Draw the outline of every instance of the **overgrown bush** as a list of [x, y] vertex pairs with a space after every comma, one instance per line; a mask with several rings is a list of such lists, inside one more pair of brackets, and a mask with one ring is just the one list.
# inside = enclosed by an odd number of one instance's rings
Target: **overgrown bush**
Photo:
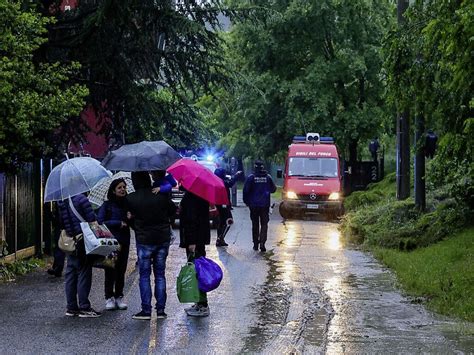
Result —
[[380, 183], [372, 185], [369, 190], [352, 195], [347, 199], [349, 203], [348, 212], [342, 219], [341, 229], [349, 239], [369, 246], [377, 246], [402, 250], [410, 250], [427, 246], [443, 239], [470, 223], [473, 216], [473, 212], [466, 203], [452, 198], [442, 190], [436, 195], [430, 195], [427, 204], [427, 212], [421, 212], [415, 205], [413, 198], [398, 202], [394, 197], [395, 189], [394, 176], [390, 175]]
[[391, 173], [386, 176], [383, 180], [377, 183], [371, 184], [368, 186], [368, 190], [364, 191], [358, 191], [354, 192], [344, 200], [344, 207], [346, 211], [352, 211], [356, 210], [361, 207], [374, 204], [385, 201], [392, 200], [395, 198], [395, 187], [396, 177], [395, 173]]

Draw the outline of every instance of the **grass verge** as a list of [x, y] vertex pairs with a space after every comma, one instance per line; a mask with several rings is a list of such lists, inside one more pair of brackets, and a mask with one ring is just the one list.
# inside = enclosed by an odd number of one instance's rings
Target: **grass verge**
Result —
[[447, 190], [443, 188], [428, 193], [427, 200], [427, 210], [422, 212], [416, 207], [412, 198], [398, 202], [395, 197], [395, 174], [389, 174], [384, 180], [369, 187], [367, 191], [352, 193], [345, 201], [346, 214], [342, 219], [340, 228], [346, 238], [362, 245], [373, 252], [378, 259], [395, 271], [401, 286], [408, 294], [419, 298], [430, 308], [440, 313], [474, 322], [474, 244], [473, 210], [463, 203], [451, 197]]
[[467, 229], [433, 245], [408, 252], [384, 248], [374, 248], [373, 251], [375, 256], [395, 272], [402, 287], [409, 294], [416, 297], [421, 297], [429, 308], [442, 314], [451, 315], [474, 323], [474, 226]]

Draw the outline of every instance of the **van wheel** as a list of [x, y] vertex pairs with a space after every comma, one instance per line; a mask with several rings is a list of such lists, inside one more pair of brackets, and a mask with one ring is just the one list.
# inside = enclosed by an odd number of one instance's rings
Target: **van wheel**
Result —
[[288, 219], [292, 218], [293, 215], [292, 214], [283, 204], [284, 203], [280, 203], [279, 208], [279, 212], [280, 214], [283, 219]]

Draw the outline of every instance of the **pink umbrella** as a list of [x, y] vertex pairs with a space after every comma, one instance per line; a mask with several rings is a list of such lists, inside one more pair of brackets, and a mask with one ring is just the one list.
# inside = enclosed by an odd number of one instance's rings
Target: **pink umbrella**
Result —
[[167, 170], [185, 189], [206, 200], [211, 204], [222, 205], [230, 205], [225, 185], [221, 179], [205, 167], [191, 159], [180, 159], [168, 168]]

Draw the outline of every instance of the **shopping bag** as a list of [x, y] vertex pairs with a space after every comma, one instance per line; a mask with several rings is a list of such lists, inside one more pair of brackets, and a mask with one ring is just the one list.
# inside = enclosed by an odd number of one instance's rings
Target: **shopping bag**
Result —
[[177, 284], [177, 295], [180, 303], [195, 303], [205, 301], [205, 296], [200, 291], [198, 287], [198, 283], [194, 264], [191, 261], [182, 266], [178, 276], [176, 286]]
[[220, 284], [222, 280], [223, 276], [222, 270], [219, 265], [212, 260], [202, 256], [194, 260], [195, 267], [198, 283], [198, 288], [203, 292], [209, 292], [217, 288]]
[[106, 256], [115, 251], [119, 250], [119, 245], [118, 241], [114, 238], [112, 234], [105, 225], [94, 224], [90, 224], [86, 222], [81, 222], [80, 224], [83, 232], [86, 254], [88, 255], [90, 254]]

